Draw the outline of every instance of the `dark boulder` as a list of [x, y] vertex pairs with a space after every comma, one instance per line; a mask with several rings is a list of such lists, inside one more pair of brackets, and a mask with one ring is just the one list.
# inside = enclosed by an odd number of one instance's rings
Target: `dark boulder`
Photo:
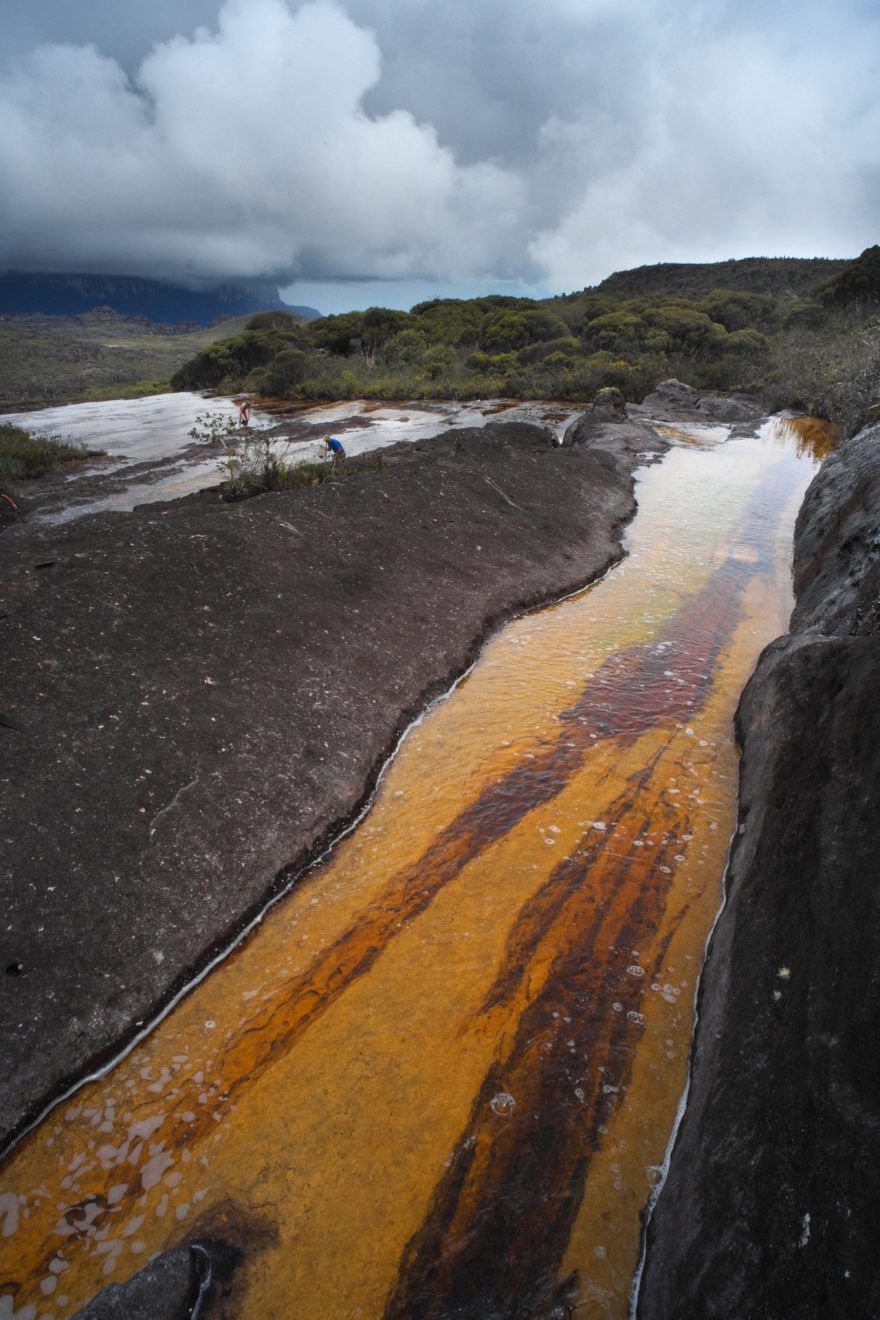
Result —
[[808, 490], [796, 524], [793, 570], [797, 603], [792, 617], [791, 630], [800, 632], [815, 628], [824, 633], [850, 633], [880, 596], [880, 424], [874, 424], [844, 442], [825, 461], [820, 472]]

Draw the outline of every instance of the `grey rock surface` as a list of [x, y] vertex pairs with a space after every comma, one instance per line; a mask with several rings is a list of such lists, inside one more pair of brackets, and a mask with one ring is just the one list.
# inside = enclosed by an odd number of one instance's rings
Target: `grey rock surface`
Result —
[[108, 1285], [77, 1313], [75, 1320], [202, 1320], [209, 1315], [234, 1312], [236, 1304], [234, 1297], [229, 1307], [225, 1303], [231, 1291], [230, 1282], [243, 1257], [243, 1252], [220, 1239], [203, 1238], [165, 1250], [151, 1260], [125, 1283]]
[[636, 447], [556, 446], [548, 431], [523, 424], [493, 424], [387, 452], [381, 471], [365, 471], [343, 482], [224, 505], [213, 492], [124, 514], [103, 514], [55, 528], [21, 522], [4, 533], [0, 622], [4, 680], [0, 734], [0, 828], [1, 976], [0, 1134], [7, 1139], [88, 1069], [106, 1060], [259, 911], [358, 809], [403, 727], [463, 670], [489, 631], [514, 613], [571, 591], [600, 575], [620, 554], [620, 532], [634, 510], [631, 479]]
[[727, 875], [727, 902], [716, 928], [701, 985], [690, 1091], [666, 1181], [650, 1221], [638, 1312], [641, 1320], [848, 1320], [880, 1314], [880, 1278], [876, 1266], [875, 1214], [880, 1195], [880, 910], [878, 847], [880, 840], [880, 637], [870, 623], [877, 613], [876, 563], [878, 427], [845, 444], [820, 470], [809, 490], [796, 527], [795, 571], [798, 600], [792, 633], [767, 647], [741, 701], [736, 726], [743, 750], [738, 828]]
[[112, 1284], [105, 1288], [77, 1314], [76, 1320], [183, 1320], [188, 1320], [199, 1290], [199, 1279], [196, 1260], [187, 1245], [162, 1253], [124, 1284]]
[[630, 416], [651, 419], [666, 419], [673, 422], [696, 422], [706, 424], [714, 422], [735, 423], [758, 420], [764, 410], [756, 397], [736, 392], [725, 394], [699, 391], [675, 379], [669, 379], [661, 383], [637, 405], [627, 405]]
[[827, 459], [808, 490], [797, 520], [793, 569], [797, 601], [791, 623], [792, 631], [799, 632], [815, 629], [823, 633], [850, 633], [861, 625], [880, 596], [880, 424], [874, 424], [844, 442]]
[[648, 424], [638, 420], [632, 420], [611, 401], [607, 404], [601, 401], [581, 417], [574, 420], [566, 429], [562, 442], [564, 448], [587, 449], [609, 466], [612, 471], [619, 463], [631, 468], [639, 463], [651, 462], [662, 456], [668, 446]]

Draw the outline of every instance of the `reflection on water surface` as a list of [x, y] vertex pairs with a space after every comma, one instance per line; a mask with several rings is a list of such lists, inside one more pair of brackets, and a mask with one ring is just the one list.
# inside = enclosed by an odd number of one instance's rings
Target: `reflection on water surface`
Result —
[[[231, 399], [182, 392], [138, 398], [65, 405], [3, 417], [38, 435], [60, 436], [107, 455], [71, 468], [63, 495], [35, 515], [40, 521], [65, 522], [93, 513], [130, 511], [140, 504], [175, 499], [218, 485], [228, 475], [220, 462], [227, 452], [222, 447], [195, 443], [190, 433], [207, 434], [206, 416], [238, 421], [238, 411]], [[580, 408], [538, 401], [428, 402], [413, 405], [348, 402], [329, 404], [296, 404], [257, 400], [266, 406], [253, 408], [249, 437], [272, 427], [276, 451], [283, 462], [319, 461], [326, 456], [322, 437], [339, 428], [348, 454], [355, 457], [399, 442], [425, 440], [451, 428], [481, 426], [490, 421], [526, 421], [546, 427], [559, 437]], [[241, 433], [228, 443], [238, 445]]]
[[3, 1172], [1, 1290], [16, 1298], [0, 1316], [68, 1316], [107, 1282], [125, 1280], [155, 1251], [199, 1233], [220, 1233], [246, 1243], [230, 1314], [402, 1320], [433, 1317], [625, 1317], [638, 1250], [639, 1215], [657, 1179], [684, 1079], [695, 988], [734, 820], [736, 768], [730, 717], [760, 648], [786, 627], [791, 527], [814, 463], [802, 451], [809, 437], [773, 422], [757, 438], [676, 449], [641, 476], [626, 560], [591, 590], [503, 629], [468, 678], [411, 731], [363, 822], [158, 1029], [105, 1079], [84, 1089], [21, 1144]]

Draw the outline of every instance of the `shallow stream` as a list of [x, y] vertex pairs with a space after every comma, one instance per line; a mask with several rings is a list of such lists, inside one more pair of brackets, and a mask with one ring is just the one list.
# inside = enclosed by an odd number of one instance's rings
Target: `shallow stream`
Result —
[[384, 776], [368, 816], [265, 917], [259, 928], [106, 1077], [80, 1091], [20, 1144], [3, 1171], [0, 1210], [0, 1318], [67, 1317], [110, 1281], [122, 1282], [159, 1250], [200, 1234], [239, 1242], [245, 1254], [225, 1315], [325, 1320], [625, 1318], [639, 1252], [640, 1214], [659, 1178], [685, 1080], [697, 982], [735, 823], [737, 767], [731, 716], [760, 649], [787, 626], [792, 522], [816, 463], [809, 428], [772, 420], [750, 439], [685, 429], [661, 464], [640, 471], [627, 558], [599, 584], [499, 631], [469, 675], [412, 729]]
[[264, 410], [255, 406], [248, 431], [227, 437], [229, 449], [219, 442], [205, 444], [212, 421], [233, 423], [239, 415], [231, 398], [182, 392], [137, 398], [63, 405], [30, 412], [4, 415], [2, 419], [36, 434], [64, 439], [97, 451], [91, 458], [68, 469], [64, 481], [54, 483], [50, 496], [34, 516], [40, 521], [59, 523], [100, 512], [127, 512], [142, 504], [175, 499], [218, 485], [228, 476], [224, 463], [241, 440], [271, 429], [273, 450], [284, 463], [318, 461], [326, 455], [322, 437], [338, 430], [348, 455], [355, 456], [402, 442], [424, 440], [450, 428], [481, 426], [492, 421], [525, 421], [548, 427], [560, 438], [566, 424], [581, 411], [572, 405], [528, 401], [424, 402], [413, 404], [380, 404], [363, 400], [331, 404], [283, 404]]

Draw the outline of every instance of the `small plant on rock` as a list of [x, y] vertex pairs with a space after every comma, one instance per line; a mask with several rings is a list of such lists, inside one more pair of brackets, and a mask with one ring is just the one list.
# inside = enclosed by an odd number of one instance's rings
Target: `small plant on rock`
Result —
[[206, 412], [197, 415], [193, 426], [187, 434], [197, 443], [227, 446], [227, 438], [238, 429], [234, 419], [219, 413]]

